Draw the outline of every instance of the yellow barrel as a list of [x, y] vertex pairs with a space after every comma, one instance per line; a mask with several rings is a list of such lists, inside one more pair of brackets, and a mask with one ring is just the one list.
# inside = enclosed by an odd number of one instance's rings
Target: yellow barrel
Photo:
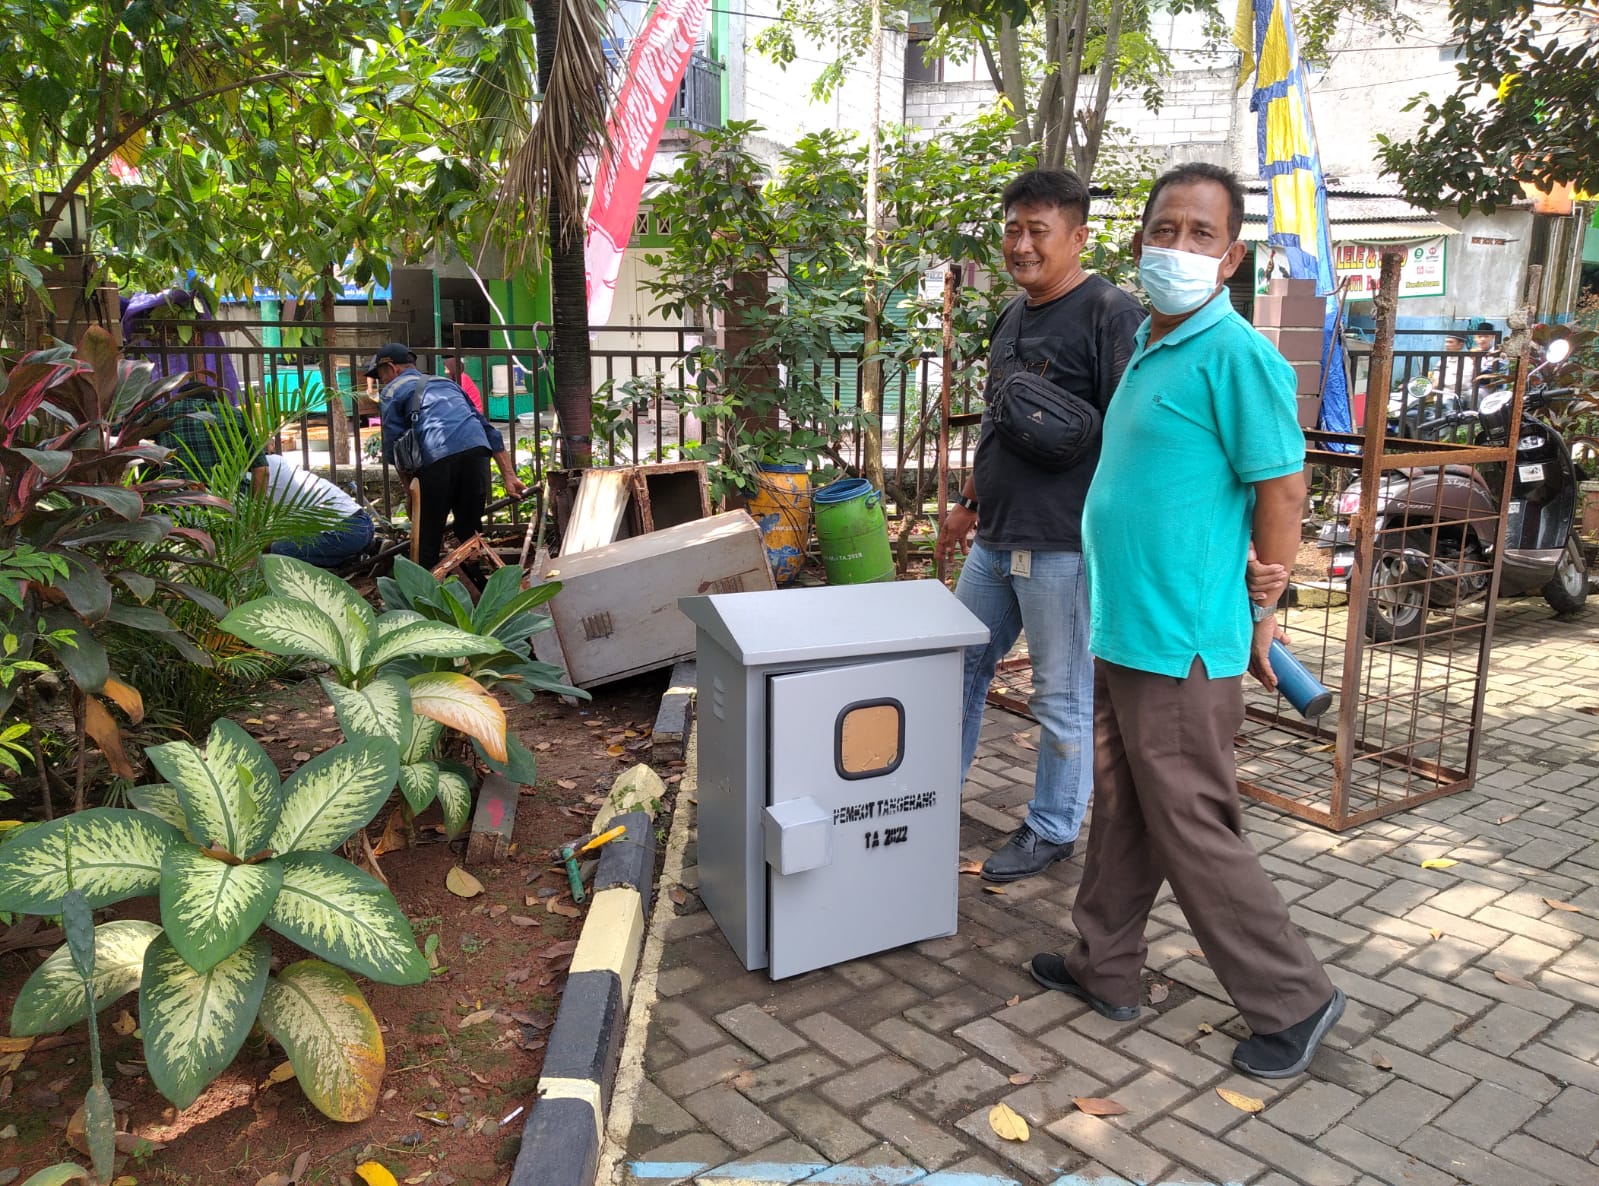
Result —
[[769, 562], [778, 586], [790, 585], [797, 577], [803, 565], [811, 527], [811, 503], [808, 473], [804, 465], [760, 464], [755, 477], [756, 489], [747, 501], [747, 509], [759, 526]]

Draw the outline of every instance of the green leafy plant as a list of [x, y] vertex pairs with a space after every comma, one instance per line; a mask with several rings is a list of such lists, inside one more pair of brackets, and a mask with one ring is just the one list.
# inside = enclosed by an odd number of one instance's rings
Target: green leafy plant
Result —
[[[108, 922], [94, 929], [95, 980], [87, 1001], [70, 950], [57, 950], [25, 983], [12, 1010], [13, 1035], [53, 1033], [82, 1020], [137, 988], [146, 1062], [154, 1085], [176, 1106], [186, 1109], [235, 1056], [256, 1023], [282, 1045], [309, 1100], [334, 1120], [362, 1120], [375, 1109], [384, 1069], [383, 1041], [376, 1019], [347, 970], [390, 985], [421, 983], [429, 972], [405, 918], [385, 886], [332, 851], [371, 821], [396, 784], [401, 756], [388, 739], [349, 740], [315, 757], [284, 781], [258, 743], [233, 722], [216, 723], [203, 750], [183, 741], [149, 748], [147, 756], [166, 781], [129, 792], [136, 809], [98, 808], [34, 827], [0, 847], [0, 909], [36, 914], [60, 911], [71, 888], [93, 909], [138, 896], [159, 897], [161, 925], [131, 920]], [[292, 963], [271, 977], [265, 926], [319, 957]]]
[[[404, 759], [400, 774], [402, 792], [414, 812], [441, 798], [452, 834], [465, 825], [471, 785], [460, 771], [430, 760], [444, 726], [470, 736], [486, 758], [504, 767], [511, 756], [503, 708], [477, 679], [452, 667], [455, 660], [504, 653], [501, 641], [404, 609], [377, 614], [344, 580], [291, 557], [264, 556], [260, 570], [272, 593], [239, 606], [224, 618], [222, 627], [267, 653], [312, 658], [328, 664], [334, 674], [323, 681], [348, 736], [384, 737]], [[417, 657], [450, 665], [415, 671]]]
[[[27, 567], [28, 576], [0, 586], [0, 628], [17, 639], [13, 661], [45, 661], [60, 668], [70, 681], [79, 754], [93, 744], [116, 774], [132, 777], [121, 730], [106, 702], [111, 701], [135, 722], [142, 713], [142, 697], [112, 667], [103, 639], [108, 632], [127, 628], [164, 643], [192, 662], [210, 662], [166, 613], [161, 603], [203, 597], [181, 579], [180, 570], [204, 562], [213, 544], [204, 531], [180, 521], [183, 511], [196, 507], [229, 505], [183, 478], [149, 477], [146, 468], [164, 461], [167, 450], [140, 442], [163, 426], [161, 404], [185, 376], [157, 378], [149, 364], [120, 361], [111, 335], [97, 328], [89, 330], [76, 352], [67, 347], [31, 353], [7, 374], [0, 395], [0, 548]], [[0, 685], [0, 713], [8, 709], [27, 679]], [[86, 766], [79, 756], [73, 804], [82, 807]], [[141, 570], [128, 564], [134, 554], [155, 562]]]

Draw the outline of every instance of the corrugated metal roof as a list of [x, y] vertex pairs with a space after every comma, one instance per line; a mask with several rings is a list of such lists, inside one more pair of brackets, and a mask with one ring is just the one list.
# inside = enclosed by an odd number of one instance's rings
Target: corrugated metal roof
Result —
[[[1428, 210], [1413, 205], [1396, 195], [1338, 192], [1330, 184], [1327, 201], [1330, 235], [1334, 242], [1373, 243], [1409, 242], [1460, 233], [1455, 229], [1441, 222]], [[1246, 241], [1264, 241], [1267, 200], [1263, 185], [1253, 188], [1245, 196], [1245, 223], [1241, 237]]]

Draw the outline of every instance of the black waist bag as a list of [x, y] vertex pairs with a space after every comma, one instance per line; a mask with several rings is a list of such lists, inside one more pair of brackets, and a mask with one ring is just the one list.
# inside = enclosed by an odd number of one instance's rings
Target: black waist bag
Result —
[[1102, 414], [1089, 402], [1027, 370], [1017, 370], [1005, 378], [999, 386], [998, 397], [989, 410], [994, 429], [1009, 449], [1040, 467], [1056, 470], [1067, 470], [1089, 455], [1101, 436]]

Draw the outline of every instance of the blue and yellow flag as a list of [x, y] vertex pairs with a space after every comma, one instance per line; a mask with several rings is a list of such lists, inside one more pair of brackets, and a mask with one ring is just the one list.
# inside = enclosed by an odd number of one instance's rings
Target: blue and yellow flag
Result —
[[1326, 205], [1326, 194], [1289, 0], [1240, 0], [1233, 40], [1243, 54], [1239, 86], [1254, 72], [1250, 110], [1257, 113], [1260, 176], [1267, 184], [1267, 241], [1285, 255], [1292, 278], [1315, 279], [1318, 293], [1329, 297], [1324, 333], [1321, 427], [1334, 431], [1352, 430], [1341, 337], [1337, 332], [1337, 304]]

